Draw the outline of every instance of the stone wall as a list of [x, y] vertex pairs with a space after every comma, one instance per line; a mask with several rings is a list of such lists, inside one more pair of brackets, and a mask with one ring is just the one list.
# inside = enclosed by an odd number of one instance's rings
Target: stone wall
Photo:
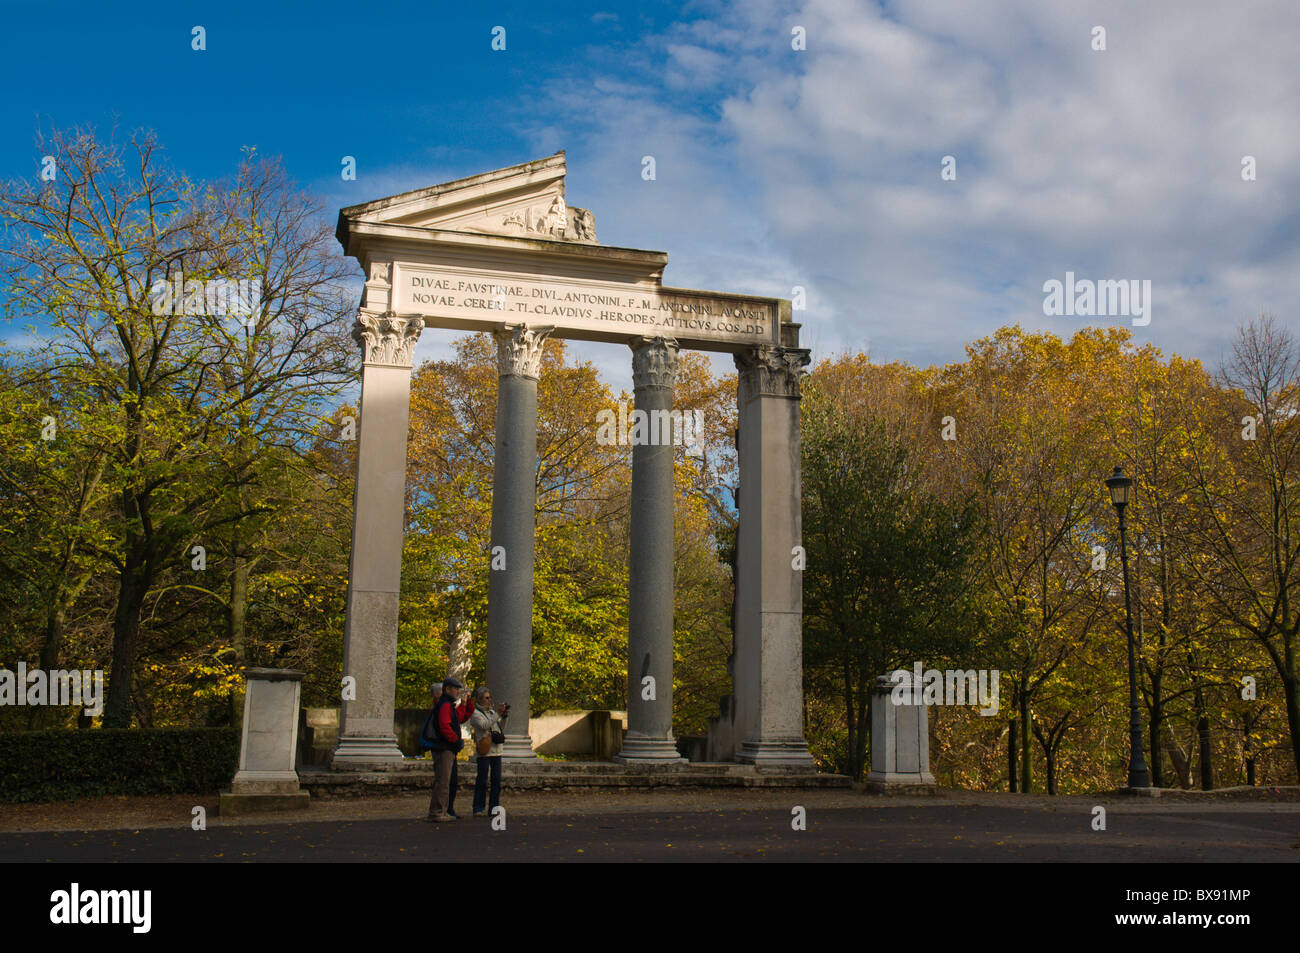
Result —
[[[610, 760], [621, 748], [623, 735], [627, 729], [626, 711], [550, 710], [532, 718], [529, 726], [534, 750], [544, 755], [578, 755], [599, 761]], [[339, 708], [304, 708], [300, 712], [298, 765], [328, 765], [330, 753], [338, 741]], [[426, 753], [418, 745], [419, 734], [429, 709], [395, 709], [394, 728], [398, 747], [407, 758], [420, 758]]]

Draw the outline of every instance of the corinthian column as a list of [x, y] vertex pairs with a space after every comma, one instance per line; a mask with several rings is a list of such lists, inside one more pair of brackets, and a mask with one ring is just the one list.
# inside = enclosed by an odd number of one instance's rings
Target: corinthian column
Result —
[[739, 515], [736, 586], [736, 623], [733, 670], [736, 710], [736, 735], [740, 740], [735, 760], [752, 763], [811, 767], [813, 763], [802, 734], [802, 571], [794, 548], [801, 545], [801, 506], [799, 382], [803, 367], [809, 362], [809, 351], [795, 347], [760, 346], [737, 355], [739, 420]]
[[363, 359], [352, 537], [344, 637], [344, 680], [339, 740], [331, 756], [332, 766], [361, 767], [402, 760], [394, 732], [395, 683], [410, 379], [414, 349], [424, 324], [421, 317], [362, 311], [354, 325], [353, 336], [362, 347]]
[[501, 755], [508, 759], [535, 758], [529, 733], [537, 450], [536, 431], [537, 386], [544, 339], [553, 329], [508, 325], [497, 333], [499, 382], [497, 402], [489, 582], [486, 678], [496, 700], [512, 704]]
[[649, 436], [633, 446], [630, 527], [629, 582], [629, 638], [628, 731], [617, 759], [622, 762], [684, 763], [676, 748], [672, 732], [674, 620], [674, 544], [673, 445], [662, 441], [665, 429], [659, 423], [672, 410], [677, 344], [666, 338], [644, 338], [633, 341], [634, 415], [643, 414], [642, 434]]

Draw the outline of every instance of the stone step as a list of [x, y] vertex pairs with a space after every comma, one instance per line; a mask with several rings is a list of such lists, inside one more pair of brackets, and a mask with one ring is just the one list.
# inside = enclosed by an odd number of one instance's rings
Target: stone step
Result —
[[[602, 788], [643, 789], [670, 787], [679, 789], [732, 787], [751, 788], [849, 788], [851, 784], [849, 777], [799, 768], [761, 767], [732, 763], [694, 763], [671, 765], [625, 765], [609, 762], [556, 762], [551, 761], [503, 762], [502, 789], [517, 791], [528, 790]], [[299, 768], [300, 786], [315, 798], [367, 796], [383, 794], [398, 794], [430, 789], [433, 779], [432, 760], [408, 759], [377, 770], [332, 770], [314, 765]], [[473, 760], [460, 762], [461, 787], [472, 785], [476, 769]]]

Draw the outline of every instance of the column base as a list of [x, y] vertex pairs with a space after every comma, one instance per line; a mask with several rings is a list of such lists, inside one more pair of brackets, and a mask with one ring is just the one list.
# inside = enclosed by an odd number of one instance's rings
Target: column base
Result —
[[535, 760], [537, 756], [532, 746], [531, 736], [527, 735], [513, 735], [506, 733], [504, 742], [501, 747], [501, 756], [503, 761], [514, 761]]
[[932, 786], [936, 783], [933, 776], [930, 772], [920, 773], [906, 773], [875, 771], [870, 771], [867, 776], [866, 780], [868, 784], [888, 787], [927, 786]]
[[237, 794], [230, 792], [219, 792], [218, 815], [224, 817], [253, 813], [304, 810], [310, 808], [312, 802], [308, 791], [301, 791], [291, 794]]
[[230, 793], [238, 796], [249, 795], [296, 795], [299, 791], [299, 779], [295, 771], [253, 771], [241, 770], [236, 773], [231, 784]]
[[1127, 786], [1120, 789], [1120, 793], [1124, 795], [1157, 798], [1161, 796], [1161, 788], [1152, 786], [1137, 787], [1139, 786]]
[[395, 735], [385, 736], [341, 736], [330, 756], [330, 767], [344, 767], [349, 769], [369, 765], [381, 766], [394, 763], [400, 763], [405, 757], [397, 745]]
[[621, 751], [613, 759], [615, 763], [626, 764], [684, 764], [688, 761], [677, 750], [674, 739], [640, 737], [628, 733], [623, 740]]
[[760, 766], [815, 768], [815, 762], [802, 738], [797, 740], [781, 741], [744, 741], [734, 755], [735, 761]]

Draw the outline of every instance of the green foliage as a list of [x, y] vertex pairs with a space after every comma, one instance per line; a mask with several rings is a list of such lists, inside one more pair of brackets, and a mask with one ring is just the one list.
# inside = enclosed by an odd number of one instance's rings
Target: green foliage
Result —
[[870, 697], [876, 677], [891, 670], [958, 654], [970, 641], [967, 598], [975, 515], [968, 501], [943, 495], [928, 470], [934, 469], [911, 442], [882, 415], [845, 400], [845, 392], [813, 380], [804, 399], [803, 468], [803, 524], [806, 553], [804, 658], [812, 691], [838, 699], [848, 732], [843, 748], [828, 744], [825, 756], [836, 758], [855, 778], [863, 774], [869, 735]]
[[17, 802], [66, 800], [107, 795], [138, 795], [183, 793], [210, 794], [229, 783], [239, 764], [240, 730], [231, 728], [172, 728], [128, 730], [55, 730], [0, 733], [0, 801]]

